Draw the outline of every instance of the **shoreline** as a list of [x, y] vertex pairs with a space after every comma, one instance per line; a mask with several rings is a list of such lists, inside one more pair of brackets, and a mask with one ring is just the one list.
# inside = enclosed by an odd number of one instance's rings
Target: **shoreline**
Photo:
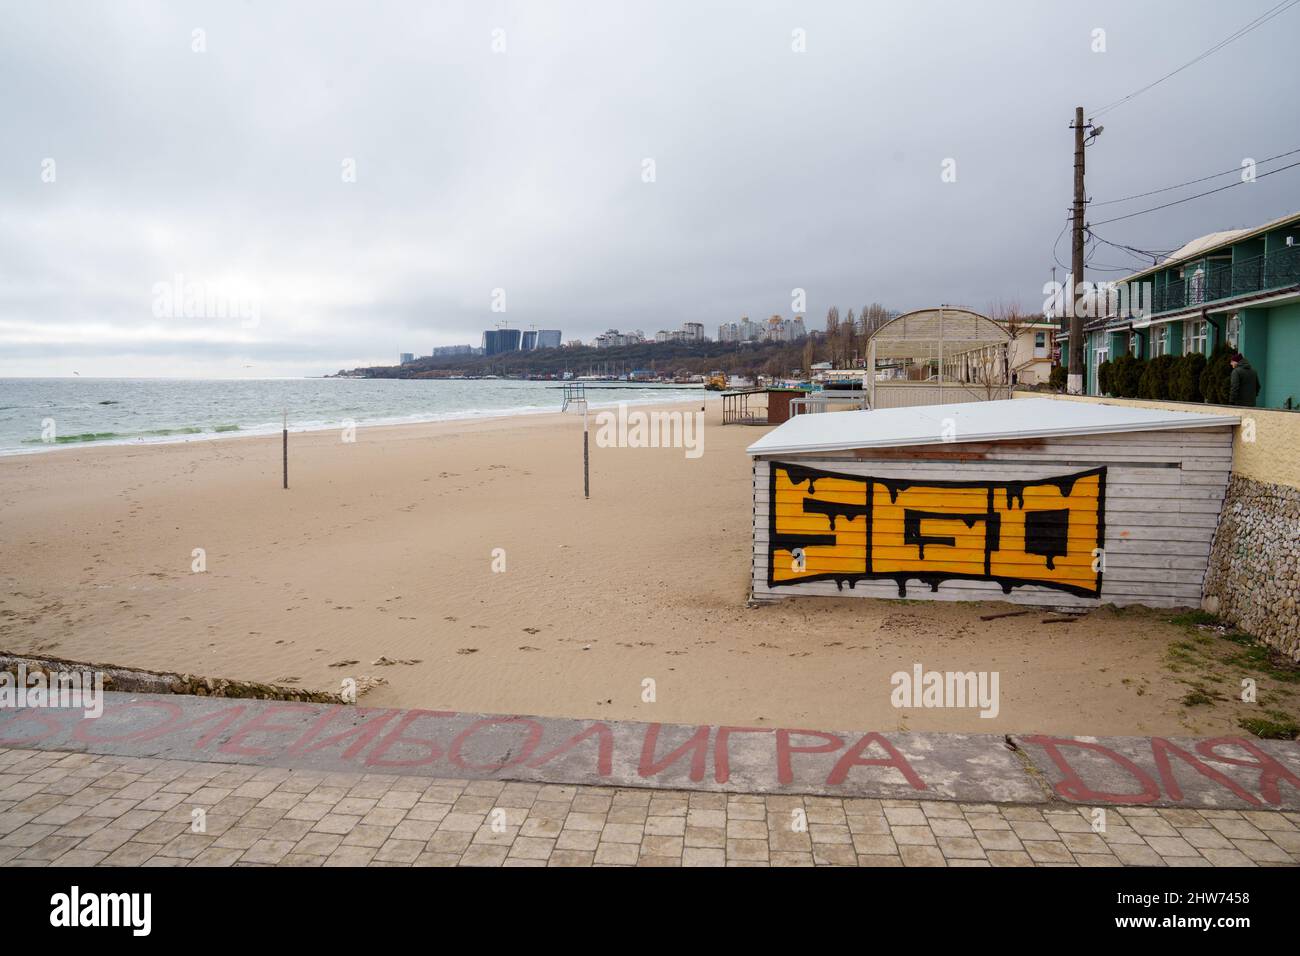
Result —
[[[75, 449], [83, 450], [114, 447], [148, 447], [239, 439], [281, 436], [283, 427], [269, 423], [265, 425], [239, 426], [192, 433], [183, 433], [184, 426], [177, 426], [174, 434], [151, 437], [141, 435], [101, 440], [34, 442], [30, 448], [0, 448], [0, 459], [50, 453]], [[373, 429], [519, 418], [563, 413], [555, 409], [532, 406], [517, 406], [509, 408], [440, 413], [432, 417], [403, 416], [355, 422], [357, 431]], [[696, 398], [668, 400], [656, 397], [610, 401], [589, 401], [588, 408], [595, 410], [617, 408], [621, 403], [641, 408], [676, 407], [695, 404]], [[309, 434], [337, 430], [343, 426], [343, 420], [333, 422], [315, 421], [288, 426], [289, 434]], [[709, 395], [717, 395], [701, 388], [701, 399], [707, 403]]]

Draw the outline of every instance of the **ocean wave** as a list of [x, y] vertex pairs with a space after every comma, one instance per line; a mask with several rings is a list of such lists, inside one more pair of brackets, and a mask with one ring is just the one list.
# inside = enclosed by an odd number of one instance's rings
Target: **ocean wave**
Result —
[[198, 435], [209, 433], [227, 433], [241, 430], [241, 426], [234, 424], [223, 424], [208, 428], [201, 426], [185, 426], [173, 428], [152, 429], [136, 432], [89, 432], [67, 435], [56, 435], [50, 439], [34, 438], [20, 439], [24, 445], [42, 445], [53, 444], [58, 445], [97, 442], [119, 442], [150, 438], [161, 438]]

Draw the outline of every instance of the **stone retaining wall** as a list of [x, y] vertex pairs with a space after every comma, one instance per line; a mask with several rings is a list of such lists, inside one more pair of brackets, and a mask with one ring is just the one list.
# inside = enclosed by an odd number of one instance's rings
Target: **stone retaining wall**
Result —
[[1289, 486], [1258, 481], [1235, 474], [1230, 479], [1210, 557], [1204, 589], [1206, 609], [1294, 659], [1300, 662], [1300, 490]]

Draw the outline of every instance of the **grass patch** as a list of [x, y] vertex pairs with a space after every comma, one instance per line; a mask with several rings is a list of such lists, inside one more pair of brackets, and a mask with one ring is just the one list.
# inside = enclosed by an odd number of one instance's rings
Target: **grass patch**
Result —
[[1222, 635], [1223, 639], [1232, 643], [1244, 646], [1249, 646], [1256, 643], [1255, 638], [1251, 635], [1237, 631], [1231, 631]]
[[1169, 619], [1171, 623], [1185, 627], [1216, 626], [1222, 623], [1213, 615], [1201, 610], [1193, 610], [1175, 615]]
[[1175, 663], [1198, 664], [1204, 659], [1196, 652], [1197, 648], [1188, 642], [1176, 642], [1166, 647], [1166, 656], [1172, 667]]
[[1287, 683], [1300, 683], [1300, 668], [1266, 645], [1253, 643], [1240, 651], [1225, 658], [1224, 663], [1264, 674], [1273, 679]]
[[1213, 705], [1217, 697], [1198, 685], [1193, 685], [1192, 689], [1182, 698], [1181, 702], [1184, 706], [1189, 707], [1208, 705]]
[[1237, 724], [1258, 738], [1265, 739], [1295, 740], [1300, 734], [1300, 726], [1290, 719], [1282, 720], [1272, 720], [1264, 718], [1241, 718]]

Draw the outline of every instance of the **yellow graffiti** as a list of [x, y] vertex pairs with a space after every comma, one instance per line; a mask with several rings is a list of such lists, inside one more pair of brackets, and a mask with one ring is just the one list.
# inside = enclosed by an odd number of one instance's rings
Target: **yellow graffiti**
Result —
[[907, 580], [920, 580], [936, 590], [943, 580], [985, 580], [999, 583], [1006, 592], [1017, 586], [1040, 585], [1087, 596], [1099, 596], [1102, 578], [1097, 555], [1104, 542], [1105, 467], [1053, 478], [992, 481], [920, 481], [839, 474], [774, 462], [770, 481], [768, 567], [769, 587], [824, 579], [852, 585], [858, 580], [893, 579], [905, 595]]

